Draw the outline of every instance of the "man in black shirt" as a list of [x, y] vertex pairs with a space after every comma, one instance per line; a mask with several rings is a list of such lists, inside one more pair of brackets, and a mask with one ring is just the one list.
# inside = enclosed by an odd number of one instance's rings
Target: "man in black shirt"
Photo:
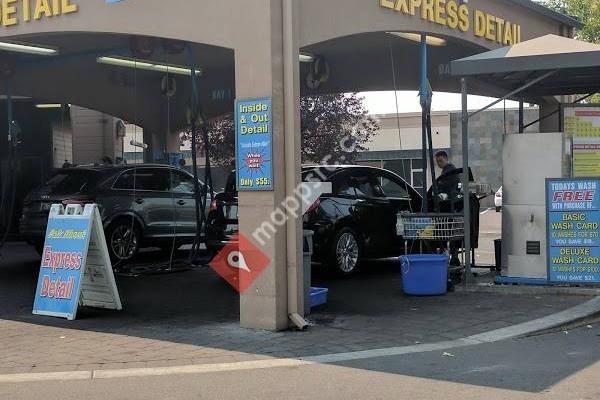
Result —
[[[446, 151], [440, 151], [435, 154], [436, 165], [442, 170], [440, 177], [438, 179], [438, 191], [447, 201], [445, 205], [446, 207], [450, 206], [450, 210], [441, 210], [447, 212], [449, 211], [454, 212], [454, 204], [457, 200], [456, 196], [458, 193], [458, 185], [460, 181], [460, 174], [451, 174], [457, 169], [453, 164], [449, 162], [449, 158]], [[449, 250], [451, 258], [450, 265], [455, 266], [461, 265], [458, 256], [458, 249], [456, 243], [452, 243]], [[453, 286], [453, 282], [449, 279], [449, 290], [452, 290]]]
[[439, 177], [443, 177], [449, 174], [453, 171], [457, 169], [456, 168], [453, 164], [449, 162], [449, 157], [447, 153], [447, 152], [442, 150], [436, 153], [435, 156], [436, 163], [438, 166], [442, 171], [441, 176]]

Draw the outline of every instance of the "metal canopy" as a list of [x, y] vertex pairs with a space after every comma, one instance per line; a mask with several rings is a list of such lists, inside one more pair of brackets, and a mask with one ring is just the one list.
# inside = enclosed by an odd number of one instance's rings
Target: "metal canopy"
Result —
[[464, 77], [471, 76], [481, 83], [495, 87], [507, 92], [514, 90], [526, 82], [531, 81], [545, 74], [549, 71], [557, 72], [520, 93], [520, 97], [531, 99], [544, 96], [578, 94], [600, 91], [600, 45], [593, 44], [555, 35], [547, 35], [541, 37], [503, 48], [456, 60], [451, 63], [451, 75]]
[[[469, 165], [469, 136], [468, 131], [469, 119], [480, 112], [508, 98], [531, 99], [547, 96], [592, 93], [600, 91], [600, 46], [556, 35], [547, 35], [511, 46], [456, 60], [451, 63], [451, 75], [461, 78], [462, 108], [462, 140], [463, 170], [467, 172]], [[490, 88], [490, 94], [500, 90], [506, 94], [482, 109], [472, 112], [468, 112], [467, 91], [467, 79]], [[464, 216], [466, 277], [468, 283], [471, 278], [471, 262], [470, 258], [471, 246], [470, 207], [469, 196], [464, 196], [463, 212]], [[463, 188], [469, 188], [468, 173], [463, 175]]]

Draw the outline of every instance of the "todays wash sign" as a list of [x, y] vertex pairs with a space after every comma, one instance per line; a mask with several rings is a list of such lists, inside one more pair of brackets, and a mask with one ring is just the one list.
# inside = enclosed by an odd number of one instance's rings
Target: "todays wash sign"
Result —
[[75, 0], [0, 0], [0, 12], [1, 24], [5, 27], [17, 26], [20, 23], [29, 23], [35, 21], [39, 21], [46, 18], [53, 18], [68, 14], [75, 13], [80, 9]]
[[466, 0], [379, 0], [380, 6], [397, 12], [404, 15], [417, 17], [433, 23], [466, 33], [471, 32], [476, 36], [505, 45], [512, 45], [521, 42], [521, 25], [478, 9], [471, 9]]

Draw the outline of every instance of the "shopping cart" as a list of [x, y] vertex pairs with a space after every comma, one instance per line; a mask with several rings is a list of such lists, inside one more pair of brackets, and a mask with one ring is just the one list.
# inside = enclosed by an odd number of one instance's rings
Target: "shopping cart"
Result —
[[420, 252], [435, 253], [450, 252], [451, 246], [458, 248], [464, 248], [463, 244], [464, 240], [464, 218], [462, 215], [453, 213], [399, 213], [397, 216], [397, 236], [404, 238], [405, 254], [409, 254], [409, 241], [411, 244], [410, 249], [412, 253], [414, 246], [418, 246]]

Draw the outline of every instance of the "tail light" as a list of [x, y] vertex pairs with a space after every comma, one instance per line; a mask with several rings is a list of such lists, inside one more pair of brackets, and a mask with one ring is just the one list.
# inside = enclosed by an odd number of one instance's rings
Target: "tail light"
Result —
[[217, 204], [217, 200], [215, 199], [214, 198], [211, 202], [210, 206], [209, 211], [216, 211], [218, 208]]
[[317, 199], [307, 210], [305, 213], [306, 214], [308, 214], [314, 211], [320, 207], [321, 201], [320, 199]]

